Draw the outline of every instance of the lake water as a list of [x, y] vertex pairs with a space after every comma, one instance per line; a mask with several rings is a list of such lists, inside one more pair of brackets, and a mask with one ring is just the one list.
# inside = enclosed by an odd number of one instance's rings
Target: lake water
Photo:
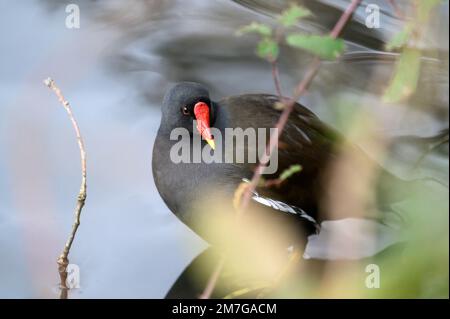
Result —
[[[170, 83], [183, 80], [198, 81], [210, 87], [213, 98], [248, 92], [274, 92], [269, 66], [254, 55], [256, 39], [250, 36], [238, 38], [233, 34], [239, 26], [254, 21], [273, 23], [272, 16], [287, 4], [282, 1], [255, 0], [219, 1], [150, 1], [73, 1], [81, 6], [81, 29], [65, 28], [66, 9], [55, 0], [22, 2], [0, 1], [0, 44], [0, 220], [0, 298], [55, 298], [59, 295], [56, 261], [70, 230], [80, 180], [79, 155], [73, 132], [66, 114], [52, 93], [42, 83], [50, 75], [61, 88], [72, 106], [85, 139], [88, 158], [88, 195], [79, 230], [69, 260], [79, 266], [81, 288], [70, 293], [72, 298], [161, 298], [190, 261], [208, 245], [172, 216], [158, 195], [151, 175], [151, 150], [158, 126], [160, 100]], [[425, 59], [419, 90], [409, 105], [386, 106], [379, 103], [378, 96], [388, 81], [394, 64], [393, 55], [376, 53], [401, 27], [400, 20], [388, 12], [387, 1], [372, 0], [382, 8], [381, 29], [365, 29], [365, 5], [359, 10], [344, 36], [349, 51], [342, 61], [326, 63], [302, 102], [327, 122], [345, 132], [345, 123], [340, 116], [349, 110], [345, 101], [358, 101], [358, 106], [380, 120], [380, 132], [390, 138], [407, 135], [430, 136], [448, 127], [448, 7], [438, 13], [426, 44], [433, 57]], [[298, 27], [306, 31], [325, 32], [333, 24], [348, 1], [331, 0], [327, 1], [306, 1], [316, 16]], [[287, 95], [301, 77], [310, 58], [307, 54], [282, 47], [280, 68], [283, 90]], [[399, 141], [384, 162], [385, 167], [400, 175], [411, 178], [410, 167], [420, 156], [420, 148]], [[433, 176], [448, 182], [448, 146], [428, 158], [415, 176]], [[323, 250], [315, 238], [308, 252], [310, 256], [326, 257], [331, 250], [335, 258], [356, 257], [334, 249]], [[337, 224], [345, 240], [354, 240], [347, 227], [356, 227], [354, 221], [346, 225]], [[359, 255], [369, 255], [378, 249], [368, 238]], [[395, 240], [388, 234], [381, 248]], [[358, 240], [364, 242], [357, 230], [351, 230]], [[361, 147], [370, 153], [371, 149], [362, 143]]]

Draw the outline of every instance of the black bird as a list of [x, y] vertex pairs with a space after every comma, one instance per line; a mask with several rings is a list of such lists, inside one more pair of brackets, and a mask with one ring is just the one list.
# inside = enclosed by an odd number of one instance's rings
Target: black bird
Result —
[[[166, 94], [163, 101], [161, 122], [153, 149], [153, 174], [159, 193], [172, 212], [187, 225], [207, 240], [211, 240], [210, 235], [197, 223], [201, 217], [196, 203], [217, 193], [226, 198], [229, 206], [225, 209], [231, 214], [234, 210], [231, 204], [235, 190], [241, 182], [252, 177], [256, 164], [247, 162], [241, 163], [174, 163], [170, 158], [170, 149], [179, 141], [170, 139], [171, 130], [182, 127], [189, 131], [188, 147], [193, 145], [192, 139], [197, 132], [203, 137], [202, 147], [216, 148], [210, 128], [216, 128], [224, 135], [225, 128], [239, 128], [246, 129], [271, 128], [275, 126], [281, 111], [277, 109], [279, 97], [267, 94], [247, 94], [225, 98], [217, 102], [211, 100], [207, 89], [199, 83], [185, 82], [175, 85]], [[302, 168], [301, 172], [293, 175], [277, 187], [258, 187], [252, 198], [254, 207], [264, 207], [265, 215], [270, 216], [272, 226], [277, 224], [276, 231], [283, 231], [284, 227], [291, 228], [301, 227], [307, 234], [316, 231], [321, 220], [326, 218], [326, 212], [322, 211], [321, 203], [326, 193], [328, 173], [327, 169], [339, 155], [340, 147], [348, 144], [340, 134], [325, 124], [309, 110], [297, 103], [280, 138], [278, 150], [278, 169], [276, 173], [264, 177], [269, 180], [278, 178], [280, 173], [292, 165], [299, 164]], [[384, 197], [387, 204], [395, 200], [386, 186], [394, 184], [402, 189], [407, 184], [375, 164], [378, 171], [378, 184], [377, 193], [379, 197]], [[349, 146], [361, 157], [370, 161], [362, 151], [355, 146]], [[207, 207], [207, 214], [213, 215], [217, 207]], [[349, 212], [345, 217], [360, 216], [360, 212]], [[247, 150], [258, 145], [247, 145]], [[198, 121], [194, 127], [193, 120]]]

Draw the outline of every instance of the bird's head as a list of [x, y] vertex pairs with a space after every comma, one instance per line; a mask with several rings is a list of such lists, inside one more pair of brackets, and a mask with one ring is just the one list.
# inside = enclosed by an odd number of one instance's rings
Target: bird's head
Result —
[[168, 130], [180, 127], [187, 128], [192, 134], [192, 124], [193, 120], [197, 121], [196, 127], [199, 133], [214, 150], [215, 146], [214, 140], [209, 126], [213, 123], [213, 109], [208, 90], [200, 84], [192, 82], [183, 82], [175, 85], [167, 92], [163, 100], [162, 115], [162, 121]]

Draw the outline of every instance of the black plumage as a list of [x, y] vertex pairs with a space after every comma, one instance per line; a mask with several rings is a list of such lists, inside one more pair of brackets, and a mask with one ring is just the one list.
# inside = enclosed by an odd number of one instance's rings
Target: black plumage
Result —
[[[173, 163], [170, 159], [170, 149], [177, 141], [170, 140], [170, 132], [177, 127], [185, 127], [193, 135], [192, 122], [194, 118], [191, 111], [196, 102], [203, 101], [210, 107], [210, 125], [222, 132], [227, 128], [264, 128], [268, 129], [275, 126], [281, 111], [277, 109], [278, 97], [266, 94], [250, 94], [228, 97], [216, 102], [210, 100], [208, 90], [198, 83], [184, 82], [176, 85], [169, 90], [163, 101], [161, 122], [153, 150], [153, 173], [156, 185], [161, 196], [171, 211], [190, 227], [208, 240], [208, 235], [198, 227], [197, 221], [200, 217], [196, 203], [215, 194], [219, 194], [225, 198], [228, 206], [225, 210], [231, 214], [233, 210], [231, 203], [235, 190], [243, 179], [251, 179], [257, 164], [251, 163]], [[336, 131], [325, 124], [309, 110], [297, 103], [280, 138], [278, 150], [278, 169], [276, 173], [263, 178], [268, 179], [278, 178], [280, 173], [292, 165], [300, 164], [302, 168], [301, 172], [293, 175], [277, 187], [258, 187], [255, 194], [262, 197], [283, 203], [294, 208], [299, 209], [319, 222], [327, 217], [320, 204], [327, 193], [328, 166], [338, 157], [342, 146], [351, 147], [360, 157], [370, 161], [362, 151], [350, 144]], [[277, 231], [286, 227], [298, 227], [297, 222], [310, 233], [317, 229], [317, 224], [266, 202], [256, 200], [255, 196], [252, 205], [265, 206], [263, 212], [281, 226]], [[385, 200], [384, 204], [388, 205], [397, 198], [389, 198], [389, 192], [385, 185], [396, 185], [402, 187], [408, 184], [397, 178], [374, 163], [378, 173], [377, 194]], [[361, 212], [349, 212], [345, 217], [360, 216]], [[214, 214], [215, 207], [207, 207], [208, 214]], [[257, 147], [255, 144], [247, 147]]]

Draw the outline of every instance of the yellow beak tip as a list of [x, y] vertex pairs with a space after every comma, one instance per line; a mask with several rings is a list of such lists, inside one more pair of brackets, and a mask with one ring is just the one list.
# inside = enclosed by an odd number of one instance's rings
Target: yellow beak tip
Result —
[[207, 141], [207, 142], [214, 151], [215, 149], [215, 144], [214, 140], [210, 139], [205, 140]]

